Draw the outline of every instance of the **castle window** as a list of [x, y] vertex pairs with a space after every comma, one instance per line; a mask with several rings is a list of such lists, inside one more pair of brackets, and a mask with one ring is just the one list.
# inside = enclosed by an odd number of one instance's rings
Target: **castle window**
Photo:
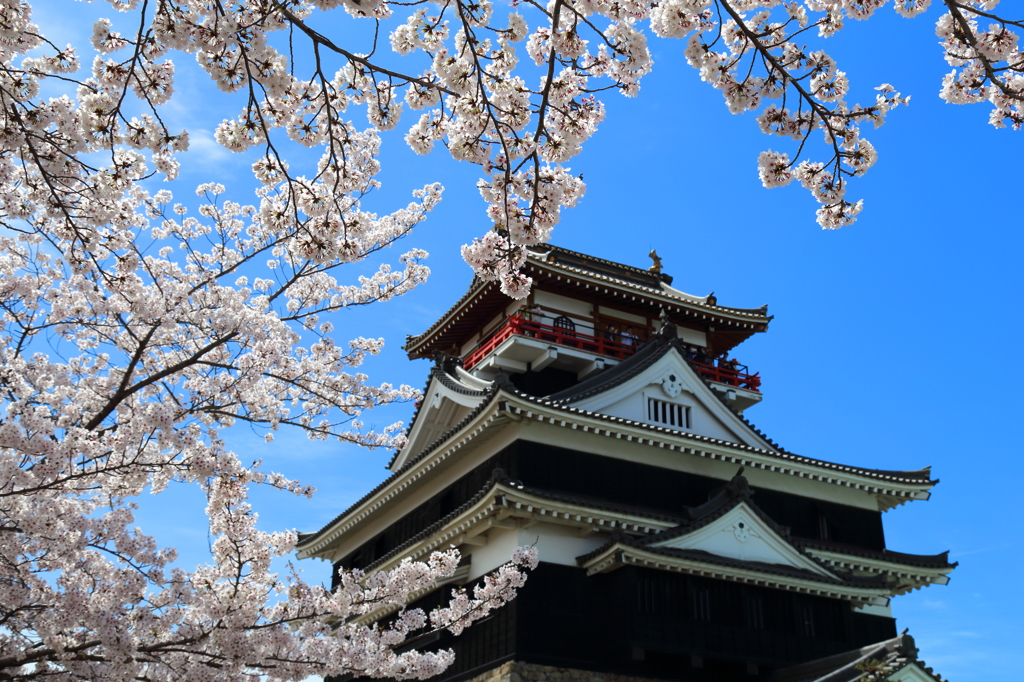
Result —
[[832, 535], [829, 522], [826, 516], [818, 509], [818, 527], [819, 537], [823, 540], [830, 540]]
[[797, 603], [797, 630], [799, 634], [809, 637], [814, 637], [816, 629], [815, 626], [815, 615], [813, 605], [805, 602]]
[[703, 621], [711, 621], [712, 617], [711, 610], [711, 590], [706, 587], [694, 587], [691, 592], [691, 598], [692, 616], [694, 620]]
[[648, 398], [648, 420], [657, 423], [682, 429], [687, 429], [691, 428], [691, 418], [690, 407], [653, 398]]
[[763, 601], [760, 595], [750, 594], [745, 601], [745, 624], [748, 628], [760, 630], [764, 629], [764, 606]]

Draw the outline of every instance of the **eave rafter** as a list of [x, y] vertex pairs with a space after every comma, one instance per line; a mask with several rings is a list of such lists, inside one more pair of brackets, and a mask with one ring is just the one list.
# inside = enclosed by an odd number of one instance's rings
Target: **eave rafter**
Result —
[[616, 542], [603, 552], [590, 558], [582, 565], [589, 575], [609, 572], [623, 566], [632, 565], [773, 588], [819, 596], [846, 600], [857, 603], [887, 606], [889, 601], [889, 590], [885, 587], [862, 587], [822, 582], [785, 575], [777, 575], [751, 567], [732, 565], [721, 565], [689, 558], [671, 557], [622, 544]]
[[355, 508], [351, 509], [319, 532], [310, 540], [297, 544], [298, 558], [316, 557], [333, 561], [337, 559], [327, 555], [323, 552], [341, 536], [381, 510], [405, 491], [449, 463], [452, 457], [487, 431], [497, 422], [507, 421], [507, 416], [498, 409], [491, 409], [483, 412], [439, 447], [433, 450], [430, 457], [425, 457], [400, 475], [396, 474], [391, 482]]
[[931, 567], [914, 566], [904, 563], [871, 558], [835, 551], [829, 551], [818, 549], [812, 546], [805, 546], [803, 550], [826, 565], [836, 569], [870, 575], [887, 575], [896, 580], [898, 585], [891, 591], [894, 597], [932, 584], [945, 585], [950, 581], [949, 573], [956, 569], [956, 564]]

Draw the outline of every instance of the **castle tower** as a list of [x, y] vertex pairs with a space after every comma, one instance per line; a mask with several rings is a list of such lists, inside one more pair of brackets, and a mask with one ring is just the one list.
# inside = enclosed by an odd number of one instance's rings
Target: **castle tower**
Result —
[[530, 251], [524, 271], [534, 279], [534, 291], [525, 303], [510, 301], [492, 284], [475, 280], [467, 293], [425, 332], [407, 340], [409, 358], [433, 357], [435, 362], [410, 427], [408, 444], [390, 461], [391, 476], [325, 527], [300, 539], [299, 557], [318, 557], [338, 568], [383, 569], [455, 544], [465, 557], [452, 582], [423, 595], [412, 605], [428, 610], [447, 601], [452, 585], [469, 584], [508, 560], [515, 546], [537, 544], [542, 562], [516, 600], [455, 638], [440, 632], [415, 641], [417, 648], [454, 648], [457, 662], [439, 679], [548, 682], [578, 680], [846, 681], [859, 679], [858, 661], [883, 660], [893, 680], [938, 680], [918, 659], [911, 637], [897, 634], [889, 600], [926, 584], [946, 584], [953, 567], [946, 555], [920, 556], [890, 551], [885, 544], [881, 512], [907, 502], [927, 499], [934, 484], [929, 471], [879, 471], [792, 454], [754, 427], [743, 414], [762, 399], [760, 375], [730, 358], [734, 347], [769, 327], [767, 308], [734, 308], [675, 289], [659, 263], [647, 271], [547, 245]]

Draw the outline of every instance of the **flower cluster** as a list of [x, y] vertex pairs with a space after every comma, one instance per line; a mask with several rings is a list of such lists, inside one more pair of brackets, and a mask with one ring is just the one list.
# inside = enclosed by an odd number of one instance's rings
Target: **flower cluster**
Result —
[[[165, 190], [151, 197], [136, 187], [121, 199], [132, 224], [92, 229], [89, 244], [73, 230], [65, 235], [44, 219], [19, 238], [0, 237], [0, 306], [3, 312], [0, 376], [6, 410], [0, 421], [0, 609], [5, 625], [0, 635], [0, 672], [20, 678], [84, 679], [301, 680], [311, 675], [357, 674], [402, 679], [433, 676], [452, 662], [451, 652], [394, 654], [410, 633], [428, 626], [426, 615], [409, 610], [384, 629], [355, 625], [350, 619], [381, 608], [403, 608], [413, 594], [454, 573], [460, 559], [454, 550], [370, 576], [346, 572], [335, 593], [271, 571], [271, 560], [293, 552], [296, 534], [260, 531], [247, 497], [254, 484], [308, 496], [312, 489], [242, 461], [226, 447], [219, 433], [239, 421], [272, 433], [286, 427], [304, 430], [311, 439], [337, 438], [371, 447], [402, 446], [401, 423], [376, 432], [360, 429], [359, 415], [373, 406], [420, 397], [411, 387], [372, 386], [358, 369], [367, 355], [380, 352], [384, 341], [359, 337], [343, 344], [333, 339], [330, 315], [341, 308], [384, 300], [409, 290], [426, 278], [425, 253], [414, 249], [353, 285], [337, 280], [338, 266], [363, 259], [407, 233], [438, 202], [440, 187], [426, 186], [409, 206], [382, 218], [363, 212], [356, 197], [317, 195], [315, 183], [279, 183], [274, 169], [262, 168], [267, 183], [258, 208], [222, 200], [223, 185], [207, 183], [196, 192], [206, 200], [195, 218]], [[173, 482], [199, 485], [206, 494], [212, 546], [211, 563], [190, 572], [169, 568], [176, 555], [133, 527], [135, 499], [145, 491], [160, 492]], [[512, 597], [525, 578], [522, 567], [535, 565], [535, 552], [526, 549], [495, 574], [472, 606], [457, 597], [444, 627], [463, 628]], [[56, 354], [35, 353], [37, 334], [44, 329]]]
[[[852, 222], [857, 204], [845, 200], [847, 181], [870, 168], [876, 152], [861, 135], [861, 123], [881, 124], [890, 110], [909, 101], [887, 85], [866, 105], [848, 103], [852, 83], [829, 55], [801, 43], [811, 35], [827, 38], [841, 31], [846, 19], [868, 20], [888, 0], [554, 0], [545, 7], [513, 2], [511, 10], [495, 7], [491, 0], [417, 0], [398, 16], [387, 2], [241, 0], [225, 7], [193, 0], [157, 3], [142, 19], [135, 35], [120, 35], [105, 18], [94, 25], [92, 75], [80, 81], [74, 97], [38, 98], [42, 80], [59, 78], [72, 83], [80, 60], [74, 48], [49, 46], [31, 21], [25, 0], [0, 0], [0, 13], [8, 18], [0, 44], [4, 105], [0, 110], [5, 147], [20, 153], [0, 157], [0, 182], [10, 189], [2, 200], [7, 217], [36, 220], [39, 207], [88, 248], [96, 242], [91, 229], [128, 216], [118, 197], [153, 171], [172, 179], [178, 172], [177, 153], [188, 148], [187, 133], [167, 130], [157, 110], [175, 93], [171, 51], [189, 52], [222, 90], [240, 94], [242, 112], [221, 122], [215, 138], [229, 150], [266, 149], [266, 161], [256, 172], [262, 182], [286, 182], [295, 208], [312, 209], [328, 239], [312, 234], [294, 247], [311, 258], [328, 259], [351, 248], [338, 235], [345, 205], [330, 207], [334, 197], [352, 192], [374, 174], [377, 133], [398, 126], [404, 107], [420, 112], [404, 137], [418, 154], [443, 144], [454, 158], [482, 166], [481, 190], [494, 236], [467, 247], [464, 254], [480, 276], [499, 282], [507, 293], [521, 297], [529, 287], [517, 268], [522, 248], [547, 240], [564, 207], [573, 205], [586, 189], [565, 166], [596, 131], [606, 112], [597, 95], [611, 89], [633, 97], [652, 64], [645, 25], [655, 36], [685, 40], [687, 61], [724, 96], [729, 112], [756, 112], [763, 132], [792, 139], [797, 151], [782, 174], [761, 168], [775, 186], [797, 173], [816, 131], [824, 136], [826, 155], [798, 173], [821, 206], [817, 218], [824, 228]], [[941, 96], [952, 103], [991, 102], [993, 125], [1020, 128], [1024, 122], [1024, 56], [1017, 39], [1024, 22], [998, 16], [994, 0], [941, 0], [945, 10], [936, 26], [952, 71], [943, 80]], [[340, 6], [355, 18], [392, 22], [390, 48], [416, 66], [402, 72], [331, 40], [314, 12]], [[292, 177], [278, 152], [278, 132], [291, 141], [323, 151], [317, 173], [308, 179]], [[311, 71], [299, 74], [279, 47], [306, 41], [317, 58]], [[894, 0], [895, 11], [910, 18], [927, 10], [929, 0]], [[128, 117], [123, 106], [125, 93], [132, 92], [151, 112]], [[100, 169], [85, 164], [83, 154], [109, 149], [112, 163]], [[353, 107], [364, 107], [370, 129], [363, 132], [345, 118]], [[134, 4], [110, 0], [119, 11], [138, 10]], [[285, 28], [293, 32], [287, 42], [272, 39]]]
[[[878, 153], [861, 132], [909, 101], [887, 83], [865, 104], [852, 103], [850, 78], [826, 52], [802, 41], [832, 37], [850, 20], [868, 20], [887, 0], [560, 0], [495, 7], [493, 0], [417, 0], [392, 6], [385, 0], [237, 0], [230, 2], [109, 0], [114, 10], [135, 14], [126, 35], [104, 18], [94, 24], [89, 45], [58, 47], [33, 22], [28, 0], [0, 0], [0, 379], [4, 410], [0, 425], [0, 668], [10, 677], [193, 679], [300, 679], [311, 673], [422, 677], [443, 669], [451, 654], [392, 653], [408, 632], [427, 625], [427, 615], [408, 610], [386, 629], [357, 627], [344, 619], [384, 604], [399, 605], [417, 588], [451, 571], [453, 554], [369, 578], [349, 576], [335, 594], [269, 573], [269, 560], [292, 550], [294, 535], [260, 533], [246, 499], [252, 484], [308, 493], [299, 483], [242, 463], [225, 446], [219, 431], [243, 421], [272, 434], [285, 427], [374, 447], [396, 447], [404, 443], [399, 424], [376, 432], [361, 429], [360, 414], [376, 405], [417, 398], [408, 386], [372, 385], [358, 367], [383, 344], [372, 338], [337, 341], [331, 317], [342, 308], [387, 300], [415, 288], [429, 274], [418, 249], [354, 281], [339, 280], [338, 267], [364, 260], [406, 235], [440, 201], [441, 187], [425, 185], [408, 205], [382, 216], [363, 209], [361, 199], [378, 187], [380, 132], [398, 127], [404, 108], [419, 112], [404, 137], [418, 154], [443, 146], [453, 158], [479, 165], [489, 231], [462, 252], [478, 274], [517, 298], [527, 295], [531, 281], [520, 272], [529, 247], [548, 240], [563, 211], [581, 199], [586, 185], [566, 167], [605, 119], [604, 90], [634, 97], [652, 65], [649, 37], [681, 38], [688, 62], [735, 113], [753, 112], [762, 131], [794, 147], [759, 155], [759, 176], [768, 188], [799, 182], [820, 205], [817, 221], [826, 229], [849, 225], [863, 207], [846, 196], [849, 182], [873, 167]], [[260, 150], [252, 171], [259, 186], [253, 206], [225, 200], [219, 184], [199, 188], [205, 202], [195, 217], [166, 191], [149, 194], [141, 183], [154, 175], [174, 179], [189, 133], [168, 128], [160, 112], [177, 96], [173, 53], [186, 53], [239, 105], [217, 128], [215, 139], [229, 151]], [[941, 97], [954, 104], [989, 102], [996, 127], [1024, 126], [1024, 21], [998, 15], [997, 0], [942, 0], [937, 32], [952, 71], [943, 79]], [[214, 540], [212, 565], [190, 573], [168, 569], [175, 553], [132, 528], [134, 498], [145, 490], [160, 491], [175, 480], [204, 487]], [[431, 616], [435, 626], [457, 629], [514, 594], [527, 556]], [[413, 66], [401, 72], [375, 54], [357, 53], [329, 36], [324, 13], [338, 8], [389, 33], [391, 50]], [[307, 173], [292, 170], [280, 149], [289, 143], [319, 152]], [[893, 0], [896, 11], [910, 18], [925, 11], [929, 0]], [[286, 50], [308, 46], [314, 58], [293, 64]]]

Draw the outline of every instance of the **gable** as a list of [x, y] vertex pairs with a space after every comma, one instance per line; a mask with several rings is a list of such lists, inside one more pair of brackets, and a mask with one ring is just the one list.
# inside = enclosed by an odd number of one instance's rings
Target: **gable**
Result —
[[669, 428], [704, 436], [770, 450], [776, 449], [770, 445], [724, 404], [693, 370], [673, 346], [660, 358], [635, 376], [608, 390], [571, 403], [577, 408]]
[[659, 541], [655, 538], [648, 546], [654, 547], [703, 551], [715, 555], [740, 560], [782, 565], [809, 571], [824, 577], [832, 578], [836, 576], [798, 550], [779, 534], [743, 501], [719, 518], [693, 531]]
[[416, 455], [457, 424], [485, 398], [482, 394], [475, 395], [454, 390], [438, 379], [437, 374], [433, 375], [423, 396], [423, 400], [409, 432], [407, 445], [398, 453], [389, 468], [395, 472], [410, 458]]

